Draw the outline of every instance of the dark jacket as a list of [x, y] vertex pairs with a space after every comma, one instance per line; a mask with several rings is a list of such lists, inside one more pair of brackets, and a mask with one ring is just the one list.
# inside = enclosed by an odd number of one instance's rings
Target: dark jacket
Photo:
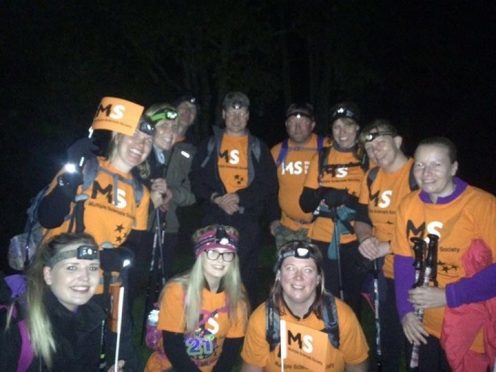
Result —
[[275, 164], [267, 146], [256, 137], [249, 134], [249, 149], [248, 174], [249, 182], [248, 187], [237, 191], [240, 201], [242, 212], [234, 214], [231, 218], [219, 207], [211, 201], [211, 197], [214, 192], [224, 195], [226, 190], [219, 175], [217, 163], [219, 150], [224, 132], [219, 130], [213, 137], [215, 146], [212, 150], [211, 137], [203, 141], [200, 145], [193, 161], [192, 170], [190, 175], [192, 190], [203, 207], [206, 214], [219, 223], [225, 223], [232, 219], [246, 219], [251, 218], [258, 219], [264, 211], [267, 211], [269, 221], [279, 219], [279, 209], [277, 203], [278, 184]]
[[[103, 310], [93, 299], [81, 307], [74, 313], [65, 308], [49, 290], [44, 301], [52, 326], [57, 350], [53, 357], [53, 371], [99, 371], [98, 367], [100, 351], [101, 328], [102, 320], [106, 317]], [[22, 339], [17, 324], [20, 318], [12, 319], [9, 329], [0, 334], [0, 371], [15, 371], [21, 350]], [[48, 371], [47, 367], [41, 359], [35, 356], [28, 371]], [[0, 315], [0, 325], [3, 332], [5, 327], [6, 311], [1, 310]]]
[[[173, 197], [166, 215], [165, 233], [177, 233], [179, 230], [179, 223], [177, 215], [177, 208], [187, 206], [194, 204], [196, 200], [191, 188], [189, 177], [191, 166], [196, 150], [195, 146], [186, 142], [180, 142], [175, 144], [170, 151], [163, 152], [165, 159], [164, 165], [157, 160], [155, 149], [153, 149], [148, 159], [150, 167], [150, 179], [161, 178], [165, 178], [168, 186], [173, 193]], [[146, 180], [147, 185], [150, 185], [150, 180]], [[153, 228], [153, 224], [149, 224], [149, 228]], [[154, 214], [150, 212], [150, 219]], [[151, 203], [151, 208], [153, 208], [153, 203]]]

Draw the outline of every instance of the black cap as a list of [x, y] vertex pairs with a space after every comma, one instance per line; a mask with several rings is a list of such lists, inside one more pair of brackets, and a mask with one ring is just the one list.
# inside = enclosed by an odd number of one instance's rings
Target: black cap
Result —
[[301, 104], [293, 103], [288, 108], [286, 114], [286, 119], [287, 119], [291, 116], [295, 116], [299, 115], [304, 116], [312, 120], [314, 120], [314, 112], [313, 107], [310, 103], [305, 103]]
[[250, 101], [246, 94], [245, 94], [241, 92], [228, 92], [224, 98], [223, 103], [223, 108], [225, 109], [230, 108], [234, 108], [238, 109], [244, 107], [249, 108], [250, 104]]
[[360, 120], [360, 111], [358, 107], [355, 103], [351, 102], [342, 102], [333, 106], [330, 110], [330, 119], [331, 123], [340, 118], [348, 118], [353, 120], [358, 124]]

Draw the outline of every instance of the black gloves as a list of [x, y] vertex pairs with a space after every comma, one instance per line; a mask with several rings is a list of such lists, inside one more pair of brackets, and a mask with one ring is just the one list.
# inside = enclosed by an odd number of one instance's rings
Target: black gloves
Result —
[[340, 206], [344, 204], [348, 205], [352, 203], [353, 197], [346, 191], [348, 190], [341, 189], [327, 188], [324, 194], [323, 198], [328, 207], [332, 208]]
[[72, 163], [76, 165], [79, 165], [80, 160], [83, 156], [87, 160], [93, 157], [95, 157], [99, 147], [95, 145], [90, 138], [86, 137], [80, 139], [76, 141], [68, 148], [67, 153], [67, 159], [68, 163]]

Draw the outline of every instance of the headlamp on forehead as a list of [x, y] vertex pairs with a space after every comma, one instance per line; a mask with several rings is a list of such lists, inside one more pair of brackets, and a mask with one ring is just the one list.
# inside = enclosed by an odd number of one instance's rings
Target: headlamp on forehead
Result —
[[59, 252], [50, 259], [48, 263], [49, 266], [52, 267], [57, 263], [61, 261], [66, 259], [73, 258], [89, 260], [94, 260], [99, 259], [99, 252], [96, 246], [91, 245], [83, 244], [74, 249]]
[[142, 132], [148, 135], [153, 135], [154, 133], [154, 126], [146, 120], [142, 119], [139, 123], [139, 125], [138, 129]]
[[235, 100], [234, 102], [233, 100], [231, 107], [234, 109], [238, 110], [242, 108], [243, 107], [244, 107], [243, 103], [241, 101], [237, 100]]
[[364, 137], [364, 141], [368, 143], [369, 142], [371, 142], [377, 138], [377, 137], [389, 135], [391, 136], [395, 136], [397, 134], [391, 131], [378, 131], [376, 132], [371, 132], [367, 133]]
[[229, 237], [223, 226], [219, 226], [216, 233], [216, 240], [219, 244], [223, 245], [227, 245], [230, 242]]
[[151, 120], [155, 123], [156, 123], [163, 120], [175, 120], [178, 116], [178, 115], [177, 111], [168, 109], [165, 109], [151, 116]]
[[282, 263], [286, 258], [290, 257], [294, 257], [302, 259], [306, 259], [311, 258], [315, 260], [318, 265], [319, 259], [309, 247], [307, 242], [294, 241], [288, 243], [280, 249], [279, 253], [278, 258], [274, 267], [274, 273], [280, 268]]

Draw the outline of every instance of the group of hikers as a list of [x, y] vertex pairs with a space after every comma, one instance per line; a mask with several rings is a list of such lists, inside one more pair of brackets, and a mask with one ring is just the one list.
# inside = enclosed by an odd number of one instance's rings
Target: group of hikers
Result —
[[[314, 371], [398, 371], [407, 367], [422, 371], [488, 371], [496, 367], [496, 197], [457, 178], [458, 163], [456, 145], [446, 137], [428, 137], [419, 142], [412, 158], [404, 153], [401, 134], [391, 122], [380, 118], [362, 127], [359, 108], [353, 102], [342, 102], [330, 107], [330, 136], [317, 135], [313, 105], [295, 103], [286, 108], [285, 125], [288, 137], [271, 149], [248, 130], [250, 99], [242, 92], [228, 92], [222, 102], [223, 127], [213, 127], [213, 135], [196, 144], [189, 135], [199, 113], [198, 100], [190, 95], [180, 97], [174, 104], [162, 103], [150, 106], [139, 116], [133, 133], [112, 132], [108, 152], [103, 156], [90, 137], [76, 141], [68, 150], [66, 166], [55, 176], [38, 205], [38, 220], [45, 230], [42, 240], [25, 272], [26, 289], [10, 277], [3, 278], [0, 295], [0, 369], [24, 371], [122, 371], [230, 371], [242, 361], [241, 371], [309, 370]], [[146, 330], [153, 352], [145, 364], [139, 358], [131, 332], [141, 321], [131, 317], [133, 300], [142, 294], [148, 273], [158, 270], [158, 317]], [[203, 208], [201, 226], [191, 237], [195, 262], [188, 272], [173, 276], [175, 254], [181, 247], [179, 210], [196, 202]], [[266, 300], [260, 299], [258, 270], [264, 222], [274, 238], [274, 282]], [[375, 343], [369, 348], [361, 326], [362, 303], [372, 305], [376, 330]]]

